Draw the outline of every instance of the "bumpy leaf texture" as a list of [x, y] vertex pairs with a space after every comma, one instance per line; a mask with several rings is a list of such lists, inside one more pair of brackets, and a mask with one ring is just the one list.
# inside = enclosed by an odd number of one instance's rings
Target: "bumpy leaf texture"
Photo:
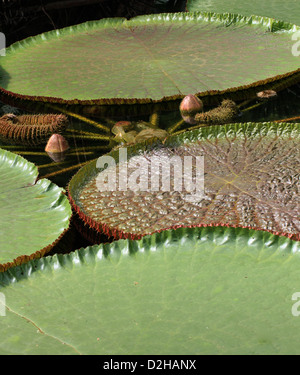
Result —
[[[123, 237], [139, 238], [144, 235], [170, 228], [201, 226], [224, 226], [253, 228], [287, 236], [299, 240], [300, 221], [299, 216], [300, 199], [299, 192], [299, 159], [300, 155], [299, 140], [299, 124], [253, 124], [249, 123], [212, 127], [185, 133], [178, 137], [172, 137], [164, 144], [148, 147], [143, 146], [138, 150], [126, 149], [128, 160], [124, 161], [97, 172], [100, 163], [84, 167], [70, 184], [69, 193], [73, 205], [83, 220], [93, 228], [118, 238]], [[127, 169], [127, 178], [122, 177]], [[79, 186], [75, 181], [81, 181]], [[110, 190], [116, 191], [107, 191], [110, 183]]]

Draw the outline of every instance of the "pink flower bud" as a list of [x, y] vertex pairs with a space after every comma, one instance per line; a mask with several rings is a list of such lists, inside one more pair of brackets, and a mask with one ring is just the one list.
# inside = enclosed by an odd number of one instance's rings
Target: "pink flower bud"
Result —
[[194, 118], [195, 115], [203, 110], [203, 102], [197, 97], [194, 95], [190, 94], [186, 96], [185, 96], [181, 102], [179, 107], [181, 115], [184, 121], [190, 124], [195, 124], [197, 123]]
[[69, 149], [69, 145], [67, 141], [62, 135], [58, 134], [53, 134], [49, 139], [45, 148], [45, 150], [48, 154], [50, 158], [56, 162], [58, 162], [64, 160], [66, 151]]

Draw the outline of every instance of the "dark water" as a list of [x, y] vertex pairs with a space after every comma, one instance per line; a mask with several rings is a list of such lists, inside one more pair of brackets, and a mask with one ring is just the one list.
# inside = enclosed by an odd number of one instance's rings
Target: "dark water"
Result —
[[[40, 178], [46, 177], [61, 187], [66, 187], [70, 179], [76, 172], [82, 164], [99, 157], [110, 150], [109, 142], [96, 138], [102, 135], [107, 135], [102, 130], [98, 129], [93, 125], [68, 115], [69, 124], [67, 130], [63, 133], [69, 144], [70, 148], [63, 162], [56, 162], [51, 159], [48, 154], [44, 151], [45, 143], [37, 146], [23, 146], [5, 142], [0, 139], [0, 146], [10, 151], [18, 153], [39, 167]], [[242, 110], [240, 116], [233, 122], [268, 122], [281, 120], [292, 119], [288, 122], [300, 122], [295, 117], [300, 116], [300, 85], [295, 85], [278, 93], [276, 98], [263, 102], [254, 100], [250, 103]], [[94, 118], [88, 115], [86, 118], [111, 128], [113, 123], [120, 120], [143, 121], [149, 121], [150, 115], [146, 115], [102, 118]], [[179, 109], [172, 111], [164, 111], [159, 113], [159, 127], [163, 129], [167, 129], [181, 120]], [[13, 110], [2, 103], [0, 110], [7, 111]], [[192, 126], [185, 123], [176, 130], [187, 129]], [[18, 114], [29, 113], [34, 113], [18, 110]]]

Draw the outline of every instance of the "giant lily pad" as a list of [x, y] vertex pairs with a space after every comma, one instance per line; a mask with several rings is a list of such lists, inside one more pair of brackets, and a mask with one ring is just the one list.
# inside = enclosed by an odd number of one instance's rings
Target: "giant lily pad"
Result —
[[299, 27], [264, 17], [252, 16], [248, 17], [231, 14], [220, 14], [201, 12], [139, 16], [130, 20], [116, 18], [90, 22], [46, 33], [26, 39], [7, 48], [6, 56], [0, 58], [0, 87], [4, 98], [16, 98], [25, 101], [34, 101], [89, 105], [96, 104], [108, 105], [114, 104], [154, 103], [175, 100], [191, 93], [210, 98], [226, 94], [236, 99], [242, 99], [269, 85], [273, 87], [277, 83], [279, 89], [299, 80], [299, 61], [291, 52], [293, 42], [291, 36]]
[[[287, 236], [300, 240], [299, 195], [299, 154], [300, 124], [254, 123], [237, 124], [203, 128], [171, 137], [162, 143], [134, 146], [117, 150], [83, 167], [71, 180], [69, 186], [69, 196], [73, 206], [85, 224], [99, 232], [118, 238], [136, 238], [169, 228], [200, 226], [224, 226], [253, 228]], [[193, 167], [198, 175], [191, 173], [185, 177], [185, 171]]]
[[[299, 291], [300, 243], [264, 232], [243, 229], [221, 228], [182, 228], [144, 237], [139, 241], [120, 240], [108, 245], [94, 246], [61, 256], [45, 257], [8, 270], [0, 275], [1, 302], [5, 302], [0, 319], [1, 340], [0, 345], [0, 354], [149, 354], [299, 354], [300, 331], [297, 295]], [[147, 366], [141, 357], [139, 365]], [[100, 361], [99, 368], [105, 364]]]
[[300, 4], [298, 0], [288, 0], [284, 1], [278, 0], [267, 0], [263, 1], [259, 0], [246, 1], [234, 0], [229, 0], [225, 1], [221, 0], [187, 0], [186, 10], [191, 11], [203, 11], [223, 13], [236, 13], [248, 16], [255, 15], [265, 16], [293, 23], [294, 24], [300, 25]]
[[57, 186], [47, 179], [43, 179], [36, 181], [38, 176], [38, 170], [36, 166], [23, 158], [13, 153], [0, 149], [0, 172], [1, 176], [0, 193], [0, 271], [33, 258], [42, 256], [51, 250], [55, 244], [68, 228], [71, 215], [71, 208], [67, 198], [63, 193], [62, 189]]

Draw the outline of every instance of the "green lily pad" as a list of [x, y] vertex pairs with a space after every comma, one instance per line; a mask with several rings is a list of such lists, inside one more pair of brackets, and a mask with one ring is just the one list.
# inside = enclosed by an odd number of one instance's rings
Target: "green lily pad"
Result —
[[264, 1], [258, 0], [247, 1], [233, 0], [229, 0], [225, 1], [221, 0], [187, 0], [187, 4], [186, 7], [187, 11], [204, 11], [222, 13], [236, 13], [248, 16], [255, 15], [265, 16], [268, 17], [289, 22], [300, 26], [300, 4], [298, 0], [288, 0], [284, 1], [278, 0], [268, 0]]
[[42, 256], [51, 250], [54, 245], [69, 227], [69, 221], [72, 213], [70, 205], [62, 189], [46, 179], [37, 180], [38, 176], [38, 170], [36, 166], [25, 159], [13, 153], [0, 149], [0, 172], [1, 176], [0, 193], [0, 271], [33, 258]]
[[211, 126], [169, 137], [165, 142], [147, 143], [116, 150], [82, 167], [71, 180], [68, 187], [70, 201], [85, 225], [101, 233], [118, 238], [127, 238], [138, 239], [145, 235], [171, 228], [201, 226], [217, 226], [244, 227], [267, 231], [300, 240], [299, 202], [299, 158], [300, 124], [256, 123], [237, 124], [222, 126]]
[[292, 300], [294, 293], [299, 292], [300, 243], [286, 238], [252, 230], [220, 228], [183, 228], [143, 237], [141, 241], [120, 240], [107, 245], [93, 246], [65, 255], [57, 255], [34, 260], [0, 274], [0, 285], [1, 301], [5, 303], [0, 320], [1, 339], [0, 354], [149, 354], [298, 354], [300, 341], [300, 327], [296, 300]]
[[294, 41], [290, 38], [299, 27], [264, 17], [253, 16], [247, 17], [230, 14], [219, 14], [203, 12], [139, 16], [130, 20], [116, 18], [90, 22], [46, 33], [26, 39], [7, 48], [6, 56], [0, 58], [0, 86], [3, 97], [7, 99], [17, 98], [26, 101], [48, 102], [86, 105], [141, 104], [173, 101], [191, 93], [210, 98], [226, 94], [236, 99], [247, 97], [269, 86], [279, 85], [278, 90], [299, 80], [299, 60], [290, 52]]

